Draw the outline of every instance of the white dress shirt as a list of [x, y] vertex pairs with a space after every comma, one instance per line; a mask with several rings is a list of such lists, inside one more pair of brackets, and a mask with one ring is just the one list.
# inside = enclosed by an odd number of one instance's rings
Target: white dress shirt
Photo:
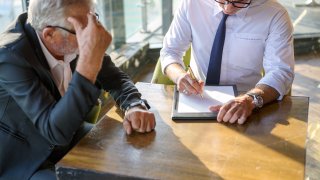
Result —
[[50, 68], [51, 73], [53, 77], [55, 83], [62, 97], [64, 95], [67, 90], [67, 89], [72, 77], [72, 72], [70, 66], [70, 62], [75, 59], [77, 55], [75, 54], [66, 55], [64, 56], [64, 60], [59, 60], [54, 57], [47, 49], [43, 43], [41, 39], [38, 34], [37, 34], [41, 47], [42, 50], [44, 54]]
[[[274, 0], [252, 0], [251, 5], [247, 8], [242, 9], [235, 14], [228, 17], [226, 24], [226, 34], [221, 67], [220, 84], [236, 84], [239, 91], [247, 91], [255, 87], [256, 84], [265, 84], [270, 86], [277, 90], [280, 95], [279, 100], [290, 90], [294, 76], [294, 63], [293, 40], [292, 34], [293, 28], [287, 12], [284, 7]], [[183, 65], [182, 57], [185, 51], [191, 46], [191, 58], [190, 65], [193, 69], [195, 76], [205, 82], [210, 56], [212, 46], [217, 29], [223, 14], [221, 9], [217, 2], [213, 0], [183, 0], [177, 10], [173, 21], [164, 39], [163, 46], [160, 55], [163, 73], [168, 64], [177, 63]], [[261, 73], [263, 68], [266, 74], [262, 79]]]

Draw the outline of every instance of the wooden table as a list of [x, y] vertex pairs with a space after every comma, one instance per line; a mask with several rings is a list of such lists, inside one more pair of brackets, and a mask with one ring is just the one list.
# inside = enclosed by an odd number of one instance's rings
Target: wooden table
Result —
[[172, 121], [170, 116], [172, 107], [173, 86], [168, 86], [145, 83], [137, 83], [137, 87], [150, 104], [157, 120], [156, 130], [151, 133], [145, 134], [136, 133], [130, 136], [125, 135], [122, 125], [122, 116], [118, 109], [114, 107], [80, 142], [77, 146], [73, 149], [56, 165], [58, 179], [97, 179], [120, 178], [175, 179], [298, 179], [304, 179], [305, 156], [306, 154], [305, 147], [307, 132], [307, 123], [309, 99], [305, 97], [285, 97], [283, 101], [267, 105], [251, 116], [248, 122], [243, 125], [222, 124], [215, 121]]

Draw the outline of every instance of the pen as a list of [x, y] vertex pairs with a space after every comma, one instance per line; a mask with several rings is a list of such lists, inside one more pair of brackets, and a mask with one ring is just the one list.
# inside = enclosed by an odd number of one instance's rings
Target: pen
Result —
[[[192, 79], [197, 81], [198, 83], [198, 81], [195, 76], [190, 66], [188, 66], [188, 70], [190, 73], [190, 75]], [[202, 97], [200, 98], [203, 98], [203, 95], [202, 94], [198, 94]]]

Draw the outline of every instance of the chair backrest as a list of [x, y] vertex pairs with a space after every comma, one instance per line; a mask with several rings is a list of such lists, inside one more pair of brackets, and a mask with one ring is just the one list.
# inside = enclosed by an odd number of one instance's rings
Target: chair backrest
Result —
[[[153, 75], [151, 82], [152, 83], [156, 84], [160, 84], [173, 85], [174, 84], [167, 76], [162, 73], [161, 66], [160, 58], [159, 58], [155, 67]], [[191, 48], [189, 48], [185, 55], [183, 59], [186, 68], [190, 63], [191, 49]]]
[[102, 104], [106, 104], [104, 103], [110, 98], [109, 93], [103, 90], [101, 90], [101, 93], [98, 100], [97, 101], [97, 102], [90, 111], [85, 118], [85, 120], [86, 122], [94, 124], [98, 122], [101, 119], [98, 119], [102, 108]]
[[101, 101], [99, 98], [97, 104], [93, 106], [93, 107], [90, 111], [85, 118], [85, 121], [89, 123], [95, 124], [98, 120], [99, 115], [101, 110]]

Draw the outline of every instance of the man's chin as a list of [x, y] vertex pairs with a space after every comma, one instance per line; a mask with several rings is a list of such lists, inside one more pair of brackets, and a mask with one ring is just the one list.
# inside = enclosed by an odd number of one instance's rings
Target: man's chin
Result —
[[80, 55], [79, 54], [79, 49], [75, 50], [74, 54]]
[[233, 11], [229, 12], [224, 10], [224, 12], [223, 10], [224, 14], [232, 15], [236, 13], [238, 11]]

